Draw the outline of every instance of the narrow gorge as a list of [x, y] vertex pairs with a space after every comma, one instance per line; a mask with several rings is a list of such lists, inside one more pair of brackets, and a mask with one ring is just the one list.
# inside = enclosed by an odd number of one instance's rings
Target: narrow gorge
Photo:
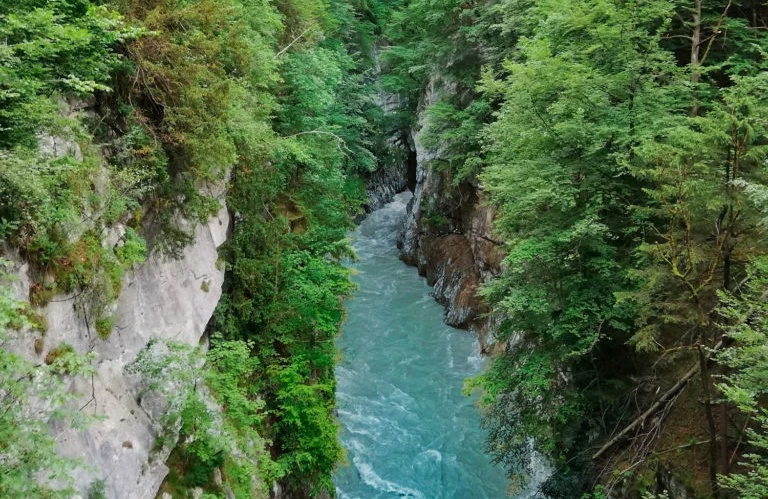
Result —
[[768, 303], [768, 6], [765, 1], [601, 0], [0, 0], [0, 498], [163, 499], [331, 498], [762, 499], [768, 496]]

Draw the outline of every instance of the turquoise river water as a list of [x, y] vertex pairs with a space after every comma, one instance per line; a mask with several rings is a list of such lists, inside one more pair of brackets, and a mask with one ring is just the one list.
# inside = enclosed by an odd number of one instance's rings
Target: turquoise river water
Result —
[[347, 451], [348, 465], [341, 468], [334, 478], [340, 499], [401, 498], [425, 498], [477, 499], [505, 497], [506, 479], [503, 469], [492, 464], [485, 452], [485, 435], [480, 426], [478, 410], [471, 399], [461, 394], [464, 380], [480, 372], [484, 364], [476, 337], [470, 333], [443, 325], [443, 309], [430, 295], [430, 288], [413, 267], [408, 267], [399, 260], [395, 240], [410, 193], [403, 193], [392, 203], [368, 216], [356, 231], [354, 245], [360, 261], [353, 265], [359, 289], [347, 303], [348, 317], [337, 343], [343, 358], [336, 371], [338, 382], [338, 414], [343, 428], [341, 440]]

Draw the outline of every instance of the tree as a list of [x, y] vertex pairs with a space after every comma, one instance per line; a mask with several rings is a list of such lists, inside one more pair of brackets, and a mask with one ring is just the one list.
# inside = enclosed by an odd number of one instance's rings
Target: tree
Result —
[[643, 231], [649, 235], [641, 249], [650, 259], [642, 272], [642, 284], [636, 296], [640, 302], [639, 329], [633, 339], [641, 349], [664, 349], [686, 345], [698, 351], [702, 385], [707, 401], [705, 411], [710, 439], [710, 480], [713, 490], [717, 489], [716, 474], [729, 472], [726, 406], [720, 403], [719, 427], [722, 433], [717, 435], [707, 349], [713, 347], [720, 340], [711, 318], [719, 300], [717, 291], [731, 291], [744, 278], [747, 264], [755, 257], [765, 252], [764, 232], [758, 223], [763, 216], [759, 208], [750, 198], [749, 191], [767, 181], [763, 166], [767, 155], [763, 142], [767, 123], [764, 76], [733, 76], [729, 87], [719, 90], [706, 106], [706, 115], [682, 118], [661, 137], [644, 138], [636, 150], [647, 166], [634, 172], [638, 178], [649, 180], [651, 184], [647, 189], [651, 202], [637, 211], [645, 218]]
[[726, 398], [739, 409], [749, 426], [745, 425], [748, 448], [743, 455], [745, 472], [719, 477], [721, 486], [732, 490], [744, 499], [756, 499], [768, 495], [768, 413], [759, 400], [765, 395], [768, 384], [768, 305], [766, 301], [766, 288], [768, 284], [768, 266], [763, 258], [754, 261], [748, 272], [748, 279], [739, 294], [721, 293], [722, 302], [718, 311], [721, 318], [719, 322], [723, 331], [734, 343], [717, 354], [717, 361], [730, 368], [729, 374], [724, 377], [718, 387]]
[[[592, 417], [616, 411], [617, 377], [627, 368], [597, 360], [604, 351], [621, 351], [613, 342], [627, 337], [633, 315], [632, 307], [614, 297], [633, 288], [626, 274], [636, 240], [631, 228], [629, 205], [642, 199], [642, 193], [629, 174], [632, 144], [653, 125], [647, 121], [665, 96], [656, 79], [674, 69], [673, 61], [660, 49], [659, 42], [671, 13], [667, 2], [619, 3], [585, 0], [564, 5], [552, 2], [529, 8], [527, 15], [537, 20], [535, 31], [520, 39], [517, 56], [503, 64], [503, 80], [487, 72], [481, 84], [489, 98], [501, 98], [501, 107], [484, 134], [489, 165], [480, 177], [500, 213], [495, 228], [508, 245], [504, 274], [482, 292], [505, 318], [501, 338], [509, 347], [483, 378], [492, 398], [487, 423], [491, 429], [491, 450], [502, 462], [519, 467], [532, 438], [535, 448], [552, 457], [563, 472], [581, 467], [588, 458], [572, 461], [589, 444], [577, 436], [593, 433], [601, 423]], [[557, 495], [573, 485], [562, 485], [558, 493], [552, 480], [549, 492]]]

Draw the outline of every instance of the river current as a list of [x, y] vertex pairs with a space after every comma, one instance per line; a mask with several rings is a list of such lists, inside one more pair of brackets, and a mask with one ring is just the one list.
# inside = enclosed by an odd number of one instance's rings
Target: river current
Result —
[[430, 294], [431, 289], [415, 270], [399, 260], [395, 240], [411, 193], [402, 193], [393, 202], [368, 216], [354, 234], [354, 244], [359, 260], [353, 267], [359, 289], [347, 303], [348, 317], [337, 343], [343, 357], [336, 371], [338, 412], [342, 427], [341, 441], [347, 452], [348, 466], [341, 467], [335, 477], [338, 498], [344, 499], [401, 498], [448, 499], [504, 498], [507, 483], [504, 471], [484, 453], [485, 437], [473, 399], [461, 394], [464, 380], [479, 373], [484, 365], [477, 338], [473, 334], [446, 326], [443, 322], [443, 310]]

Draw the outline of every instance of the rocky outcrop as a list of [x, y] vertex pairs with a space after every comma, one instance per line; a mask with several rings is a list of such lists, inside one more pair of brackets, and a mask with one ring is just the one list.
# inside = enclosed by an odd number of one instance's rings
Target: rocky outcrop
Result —
[[657, 470], [656, 476], [657, 494], [666, 493], [669, 499], [693, 499], [695, 496], [689, 489], [676, 478], [670, 470], [660, 465]]
[[[156, 449], [157, 429], [166, 406], [149, 397], [139, 402], [137, 391], [140, 380], [126, 372], [125, 367], [134, 362], [138, 354], [152, 340], [174, 341], [195, 346], [200, 344], [206, 326], [220, 298], [225, 270], [219, 261], [217, 248], [226, 240], [230, 217], [224, 203], [224, 184], [211, 194], [220, 199], [221, 209], [207, 223], [194, 228], [194, 242], [185, 248], [179, 259], [168, 259], [155, 255], [125, 275], [119, 297], [111, 310], [116, 324], [107, 339], [98, 335], [92, 321], [78, 304], [78, 293], [56, 296], [44, 307], [35, 311], [45, 318], [48, 325], [45, 335], [32, 331], [22, 332], [12, 343], [3, 346], [36, 362], [43, 362], [47, 354], [66, 343], [81, 354], [92, 353], [95, 357], [93, 376], [69, 378], [70, 390], [80, 398], [73, 404], [79, 411], [97, 418], [83, 430], [53, 428], [62, 455], [82, 460], [85, 466], [80, 467], [73, 478], [78, 491], [85, 496], [95, 480], [103, 480], [107, 497], [118, 499], [154, 498], [168, 470], [164, 463], [170, 449]], [[12, 285], [17, 299], [27, 301], [32, 283], [29, 266], [16, 254], [6, 254], [14, 264], [12, 272], [18, 277]], [[67, 154], [79, 159], [82, 155], [76, 143], [57, 137], [40, 137], [41, 153], [56, 157]], [[106, 229], [102, 244], [115, 246], [126, 231], [120, 224]]]
[[[414, 192], [398, 242], [402, 259], [407, 263], [415, 266], [434, 288], [433, 292], [435, 299], [446, 307], [445, 322], [451, 326], [476, 330], [482, 335], [486, 328], [488, 308], [477, 294], [480, 285], [499, 273], [503, 257], [502, 245], [492, 237], [492, 225], [496, 213], [494, 208], [486, 204], [482, 188], [478, 182], [463, 182], [455, 186], [448, 173], [430, 169], [430, 162], [439, 157], [441, 152], [424, 148], [421, 144], [418, 131], [413, 134], [413, 147], [415, 155], [415, 181]], [[437, 91], [433, 90], [427, 93], [425, 105], [436, 100]]]
[[[124, 368], [135, 360], [138, 353], [153, 339], [198, 345], [220, 297], [224, 274], [223, 267], [217, 265], [217, 248], [225, 240], [229, 217], [224, 206], [205, 226], [196, 227], [194, 243], [186, 248], [180, 260], [168, 260], [153, 256], [132, 274], [126, 277], [116, 308], [116, 328], [107, 339], [99, 338], [93, 327], [76, 309], [73, 296], [60, 296], [53, 299], [41, 312], [46, 317], [49, 326], [44, 338], [44, 349], [36, 354], [34, 335], [21, 338], [15, 349], [32, 359], [42, 360], [50, 350], [66, 342], [81, 353], [92, 352], [96, 357], [94, 375], [89, 379], [78, 378], [71, 380], [71, 391], [80, 395], [78, 408], [99, 418], [82, 431], [67, 429], [57, 435], [61, 454], [82, 459], [88, 467], [81, 467], [74, 478], [78, 490], [85, 492], [95, 480], [104, 480], [108, 498], [153, 498], [168, 471], [164, 463], [167, 456], [154, 452], [155, 428], [162, 415], [162, 407], [143, 405], [136, 398], [137, 378], [125, 375]], [[19, 264], [15, 272], [20, 277], [15, 286], [19, 299], [27, 299], [30, 284], [26, 264]]]
[[368, 201], [364, 207], [366, 212], [375, 211], [394, 199], [395, 194], [403, 191], [406, 187], [406, 179], [402, 169], [397, 165], [385, 165], [371, 175], [367, 178], [367, 197]]

